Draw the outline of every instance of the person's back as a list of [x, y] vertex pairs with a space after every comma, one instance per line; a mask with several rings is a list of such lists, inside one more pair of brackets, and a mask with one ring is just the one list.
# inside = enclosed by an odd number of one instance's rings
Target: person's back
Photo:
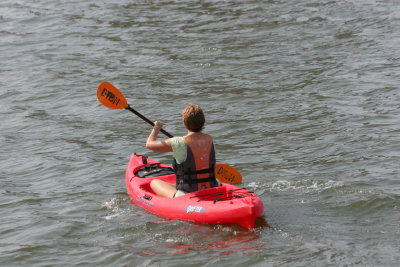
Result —
[[199, 133], [189, 133], [187, 136], [173, 139], [171, 143], [174, 151], [184, 151], [187, 153], [174, 153], [174, 164], [173, 164], [176, 176], [176, 188], [185, 192], [191, 192], [212, 187], [219, 186], [215, 178], [215, 152], [212, 137], [209, 135], [198, 132]]
[[174, 152], [174, 168], [177, 179], [175, 186], [156, 179], [151, 182], [151, 187], [156, 194], [170, 198], [179, 196], [189, 192], [220, 185], [215, 178], [215, 151], [212, 137], [201, 132], [205, 123], [204, 115], [202, 110], [198, 105], [190, 104], [182, 112], [183, 122], [188, 131], [187, 135], [183, 137], [176, 137], [162, 141], [156, 140], [158, 134], [162, 127], [161, 123], [156, 121], [152, 131], [146, 143], [146, 147], [154, 151], [161, 152]]

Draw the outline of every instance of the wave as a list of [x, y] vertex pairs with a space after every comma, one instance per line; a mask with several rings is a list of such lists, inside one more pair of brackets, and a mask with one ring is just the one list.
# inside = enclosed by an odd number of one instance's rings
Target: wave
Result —
[[270, 183], [266, 183], [250, 182], [247, 186], [254, 190], [259, 190], [263, 189], [272, 192], [285, 192], [290, 191], [294, 192], [311, 193], [315, 192], [319, 193], [329, 189], [336, 188], [340, 188], [344, 186], [344, 182], [340, 181], [336, 181], [330, 180], [327, 181], [310, 179], [311, 180], [304, 180], [291, 181], [285, 180], [280, 180]]

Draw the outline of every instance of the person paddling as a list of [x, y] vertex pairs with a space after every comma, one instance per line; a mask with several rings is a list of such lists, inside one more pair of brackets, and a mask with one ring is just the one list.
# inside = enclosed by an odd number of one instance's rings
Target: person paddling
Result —
[[146, 147], [151, 150], [157, 152], [173, 152], [174, 161], [173, 166], [176, 177], [176, 187], [172, 184], [156, 179], [152, 180], [150, 185], [153, 191], [158, 195], [168, 198], [178, 197], [190, 192], [219, 186], [219, 182], [215, 177], [215, 166], [216, 162], [215, 153], [215, 149], [211, 135], [202, 133], [205, 122], [204, 114], [200, 106], [193, 104], [188, 104], [182, 112], [183, 123], [188, 132], [186, 136], [169, 138], [161, 141], [156, 139], [164, 124], [158, 121], [154, 122], [154, 127], [147, 140]]

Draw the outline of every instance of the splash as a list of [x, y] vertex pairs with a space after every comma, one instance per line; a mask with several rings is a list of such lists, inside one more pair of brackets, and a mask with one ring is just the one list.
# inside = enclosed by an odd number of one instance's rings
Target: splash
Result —
[[129, 196], [125, 195], [120, 195], [115, 197], [114, 197], [110, 200], [105, 202], [102, 204], [102, 208], [106, 209], [108, 214], [105, 217], [106, 220], [110, 220], [121, 215], [125, 214], [129, 209], [126, 208], [126, 203], [129, 202]]
[[294, 181], [280, 180], [272, 183], [269, 187], [269, 191], [300, 191], [304, 193], [310, 193], [314, 192], [318, 193], [329, 189], [342, 187], [345, 184], [341, 181], [335, 181], [331, 180], [327, 181], [315, 180], [304, 180]]

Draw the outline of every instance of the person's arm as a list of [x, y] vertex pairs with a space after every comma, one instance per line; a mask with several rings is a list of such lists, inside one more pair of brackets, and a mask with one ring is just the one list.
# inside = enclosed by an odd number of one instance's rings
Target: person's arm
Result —
[[158, 152], [173, 152], [170, 139], [168, 139], [160, 141], [156, 140], [159, 133], [163, 126], [161, 122], [155, 121], [153, 129], [148, 138], [146, 144], [146, 148]]

